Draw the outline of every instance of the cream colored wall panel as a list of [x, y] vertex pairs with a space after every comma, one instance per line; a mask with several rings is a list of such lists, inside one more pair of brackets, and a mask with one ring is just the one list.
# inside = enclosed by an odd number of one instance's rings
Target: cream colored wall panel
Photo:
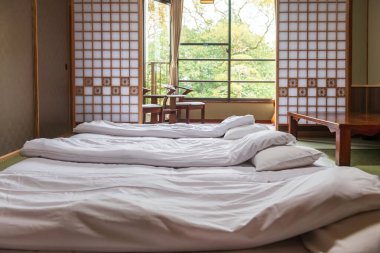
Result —
[[28, 0], [1, 0], [0, 4], [0, 102], [1, 113], [0, 114], [0, 156], [21, 148], [25, 141], [33, 138], [34, 129], [33, 90], [33, 52], [32, 1]]
[[69, 0], [38, 0], [38, 25], [39, 69], [40, 123], [40, 137], [50, 138], [60, 136], [71, 131], [70, 122], [70, 108], [69, 79], [70, 43]]

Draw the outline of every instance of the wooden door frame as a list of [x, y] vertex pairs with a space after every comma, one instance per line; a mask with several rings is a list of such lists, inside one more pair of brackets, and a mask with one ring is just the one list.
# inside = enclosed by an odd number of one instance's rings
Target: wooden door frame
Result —
[[38, 0], [32, 0], [32, 15], [33, 19], [32, 21], [33, 27], [32, 31], [33, 37], [33, 59], [34, 57], [33, 66], [33, 98], [34, 120], [34, 138], [36, 138], [40, 137], [40, 105], [39, 82], [39, 75], [38, 71], [39, 71], [38, 65], [39, 67], [38, 56], [39, 51], [38, 42]]

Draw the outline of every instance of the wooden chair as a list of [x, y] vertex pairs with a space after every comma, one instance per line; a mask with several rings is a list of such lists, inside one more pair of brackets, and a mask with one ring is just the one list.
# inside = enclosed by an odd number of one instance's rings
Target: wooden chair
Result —
[[[176, 92], [176, 89], [169, 87], [167, 87], [167, 94], [165, 95], [160, 95], [154, 94], [150, 95], [146, 95], [150, 90], [146, 88], [143, 88], [143, 92], [144, 100], [147, 98], [147, 99], [151, 99], [151, 104], [144, 104], [143, 107], [143, 119], [145, 123], [145, 114], [148, 113], [152, 113], [152, 116], [151, 123], [157, 123], [157, 114], [159, 116], [159, 120], [158, 121], [161, 123], [165, 121], [165, 115], [169, 115], [169, 123], [176, 123], [177, 119], [177, 111], [178, 111], [175, 106], [176, 101], [171, 98], [172, 94]], [[162, 99], [162, 105], [158, 104], [158, 99]], [[170, 105], [167, 105], [168, 100], [170, 97]], [[158, 107], [160, 107], [160, 110], [158, 110]]]
[[[166, 93], [164, 100], [163, 98], [163, 114], [165, 119], [165, 115], [169, 115], [169, 123], [172, 124], [177, 122], [177, 114], [178, 110], [176, 107], [176, 100], [173, 94], [176, 92], [176, 89], [172, 87], [166, 87], [167, 91], [167, 95]], [[167, 103], [169, 99], [170, 104], [168, 105]]]
[[[164, 119], [163, 109], [164, 109], [162, 105], [158, 104], [157, 101], [159, 95], [146, 95], [146, 93], [150, 92], [150, 90], [144, 87], [143, 89], [143, 93], [144, 103], [142, 106], [143, 110], [143, 123], [146, 123], [146, 114], [151, 113], [151, 123], [153, 124], [158, 123], [156, 122], [162, 123]], [[151, 103], [149, 104], [145, 104], [145, 99], [151, 99]], [[158, 119], [157, 121], [157, 117], [158, 115]]]
[[178, 110], [177, 116], [180, 120], [181, 114], [181, 110], [185, 110], [186, 112], [186, 123], [189, 124], [190, 122], [190, 111], [193, 110], [201, 110], [201, 123], [203, 124], [205, 120], [205, 104], [204, 102], [190, 101], [184, 101], [185, 96], [194, 90], [188, 88], [179, 86], [178, 86], [173, 87], [177, 90], [185, 90], [180, 94], [184, 96], [178, 98], [178, 100], [176, 103], [176, 107]]

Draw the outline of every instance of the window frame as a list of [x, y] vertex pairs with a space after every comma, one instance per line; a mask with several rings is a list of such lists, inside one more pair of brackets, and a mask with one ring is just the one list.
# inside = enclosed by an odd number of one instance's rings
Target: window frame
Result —
[[184, 46], [228, 46], [226, 59], [219, 59], [199, 58], [201, 59], [193, 58], [186, 59], [182, 58], [178, 58], [177, 63], [177, 77], [180, 74], [179, 69], [180, 71], [179, 65], [180, 61], [215, 61], [213, 62], [222, 61], [227, 62], [228, 67], [227, 74], [227, 80], [220, 81], [218, 80], [183, 80], [179, 79], [177, 83], [192, 83], [196, 82], [207, 83], [227, 83], [227, 98], [223, 97], [218, 98], [202, 97], [198, 97], [186, 98], [192, 100], [230, 102], [231, 101], [240, 102], [238, 101], [247, 102], [261, 102], [265, 103], [270, 102], [275, 99], [276, 93], [273, 98], [231, 98], [231, 83], [256, 83], [260, 84], [265, 83], [272, 83], [276, 89], [276, 80], [251, 80], [247, 81], [233, 80], [231, 78], [231, 71], [232, 63], [241, 61], [252, 62], [276, 62], [276, 58], [248, 59], [238, 59], [232, 58], [232, 0], [228, 0], [228, 42], [226, 43], [200, 42], [180, 43], [179, 51]]

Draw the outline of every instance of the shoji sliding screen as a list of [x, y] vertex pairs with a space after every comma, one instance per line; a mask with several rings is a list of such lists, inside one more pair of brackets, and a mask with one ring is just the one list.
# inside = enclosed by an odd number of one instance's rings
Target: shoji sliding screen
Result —
[[72, 78], [73, 88], [75, 123], [85, 122], [102, 119], [117, 122], [138, 122], [140, 118], [140, 90], [142, 78], [142, 6], [141, 0], [73, 0], [72, 6], [73, 54], [73, 74]]
[[[348, 67], [349, 53], [349, 1], [343, 0], [278, 0], [278, 20], [278, 45], [277, 102], [277, 121], [279, 125], [287, 124], [287, 111], [302, 112], [345, 112], [347, 108], [348, 86], [350, 80]], [[304, 120], [299, 123], [306, 123]]]

